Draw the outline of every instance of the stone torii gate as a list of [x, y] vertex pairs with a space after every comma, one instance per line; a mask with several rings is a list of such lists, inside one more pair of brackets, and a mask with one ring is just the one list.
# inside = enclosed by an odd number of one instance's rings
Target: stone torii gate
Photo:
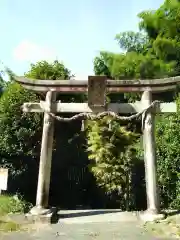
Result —
[[[30, 212], [32, 216], [45, 216], [51, 218], [53, 213], [48, 207], [49, 190], [50, 184], [52, 153], [54, 129], [54, 119], [55, 113], [74, 113], [79, 114], [88, 113], [92, 113], [96, 114], [104, 112], [108, 112], [120, 114], [131, 114], [138, 115], [138, 113], [142, 113], [142, 122], [143, 136], [144, 154], [146, 181], [147, 205], [147, 209], [141, 216], [142, 219], [146, 221], [151, 221], [164, 217], [160, 213], [158, 195], [158, 191], [156, 173], [156, 155], [155, 150], [154, 115], [160, 113], [172, 113], [176, 112], [176, 103], [164, 103], [152, 104], [152, 93], [169, 91], [175, 89], [180, 82], [180, 77], [152, 80], [109, 80], [104, 76], [89, 76], [88, 80], [36, 80], [20, 77], [16, 77], [17, 82], [27, 89], [46, 93], [46, 100], [39, 103], [24, 103], [23, 108], [23, 112], [37, 112], [44, 113], [44, 118], [42, 138], [38, 184], [37, 190], [36, 205]], [[106, 93], [120, 93], [124, 92], [140, 92], [142, 95], [141, 100], [134, 103], [106, 103]], [[56, 101], [56, 92], [69, 93], [84, 93], [88, 92], [88, 103], [62, 103]], [[144, 110], [149, 108], [149, 112]]]

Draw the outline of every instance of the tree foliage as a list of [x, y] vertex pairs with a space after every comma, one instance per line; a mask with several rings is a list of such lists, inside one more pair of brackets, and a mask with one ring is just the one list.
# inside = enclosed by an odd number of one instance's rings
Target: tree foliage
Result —
[[6, 165], [14, 171], [20, 172], [25, 170], [26, 163], [22, 161], [24, 157], [36, 157], [39, 145], [39, 141], [40, 119], [40, 114], [23, 114], [21, 108], [24, 102], [34, 101], [38, 101], [38, 98], [35, 93], [30, 92], [24, 89], [16, 83], [10, 83], [7, 87], [0, 99], [0, 144], [1, 164]]
[[[100, 56], [95, 58], [94, 67], [95, 73], [97, 74], [105, 69], [104, 75], [108, 70], [112, 78], [127, 79], [132, 79], [139, 78], [144, 79], [149, 78], [170, 76], [179, 74], [180, 50], [180, 46], [179, 42], [180, 38], [180, 20], [179, 16], [180, 8], [180, 2], [177, 0], [167, 0], [156, 11], [144, 11], [139, 14], [140, 22], [139, 26], [141, 31], [137, 32], [124, 32], [117, 34], [115, 38], [117, 41], [120, 48], [125, 53], [114, 54], [114, 57], [112, 57], [113, 54], [108, 52], [104, 53], [100, 52]], [[112, 61], [108, 61], [110, 57]], [[148, 69], [144, 72], [144, 68]]]
[[156, 131], [157, 153], [157, 162], [158, 178], [160, 190], [161, 202], [161, 206], [166, 208], [169, 207], [179, 209], [180, 203], [180, 150], [179, 146], [180, 136], [180, 95], [177, 99], [178, 113], [168, 116], [162, 116], [158, 119], [156, 127]]
[[[33, 113], [23, 114], [21, 106], [26, 102], [40, 102], [40, 96], [34, 92], [29, 91], [24, 89], [18, 84], [13, 81], [14, 77], [14, 73], [8, 68], [6, 70], [10, 77], [10, 80], [6, 86], [5, 90], [2, 95], [0, 99], [0, 150], [1, 160], [0, 164], [7, 165], [11, 168], [15, 175], [24, 171], [25, 171], [27, 163], [24, 158], [36, 159], [37, 156], [39, 156], [40, 148], [42, 125], [42, 115], [38, 113]], [[36, 79], [48, 79], [52, 80], [61, 79], [68, 79], [71, 77], [70, 72], [65, 66], [57, 61], [52, 62], [54, 63], [49, 63], [45, 61], [41, 61], [31, 65], [29, 71], [25, 75], [25, 76]]]
[[[139, 32], [123, 32], [116, 35], [115, 39], [120, 47], [121, 53], [114, 53], [106, 51], [100, 52], [94, 61], [94, 72], [98, 75], [106, 75], [112, 79], [150, 79], [161, 78], [180, 75], [180, 30], [180, 19], [179, 15], [180, 9], [180, 2], [177, 0], [165, 0], [163, 4], [156, 10], [150, 11], [144, 11], [138, 14], [140, 19], [139, 28]], [[179, 184], [180, 180], [179, 171], [179, 119], [178, 114], [173, 116], [165, 117], [163, 116], [157, 119], [156, 136], [157, 134], [157, 148], [158, 170], [158, 179], [160, 186], [161, 205], [164, 207], [179, 207], [179, 197], [180, 191]], [[126, 98], [130, 101], [137, 99], [138, 96], [130, 94], [124, 94], [124, 100]], [[165, 101], [169, 101], [175, 93], [169, 93], [165, 95]], [[107, 156], [112, 153], [112, 149], [105, 147]], [[96, 127], [98, 132], [103, 134], [100, 129], [101, 121], [98, 121], [99, 127]], [[94, 153], [94, 158], [98, 159], [99, 155], [98, 151]], [[101, 161], [104, 159], [102, 155], [97, 164], [101, 166]], [[90, 141], [95, 147], [97, 143]], [[116, 126], [117, 130], [121, 126]], [[108, 164], [111, 164], [110, 159]]]
[[177, 75], [180, 73], [179, 71], [180, 49], [179, 38], [180, 40], [180, 30], [179, 32], [180, 22], [179, 14], [180, 8], [180, 2], [177, 0], [166, 0], [160, 8], [155, 11], [144, 11], [139, 14], [140, 20], [141, 18], [140, 25], [140, 29], [141, 29], [147, 32], [152, 49], [153, 54], [158, 58], [163, 60], [166, 62], [175, 61], [176, 64], [174, 70], [174, 74]]
[[4, 85], [4, 81], [1, 73], [0, 74], [0, 97], [1, 97], [3, 90]]
[[65, 64], [58, 62], [60, 61], [56, 60], [52, 63], [50, 63], [46, 61], [42, 61], [38, 62], [35, 64], [31, 64], [30, 69], [26, 74], [25, 72], [25, 76], [33, 79], [37, 79], [44, 80], [44, 79], [51, 80], [56, 80], [65, 79], [63, 80], [69, 79], [75, 75], [72, 75], [70, 70], [63, 65]]
[[135, 148], [135, 144], [137, 140], [137, 134], [128, 130], [125, 126], [121, 126], [119, 122], [114, 120], [110, 117], [105, 117], [98, 121], [92, 121], [88, 122], [88, 128], [87, 135], [88, 145], [89, 159], [91, 159], [89, 166], [95, 177], [97, 181], [98, 186], [105, 190], [107, 196], [111, 199], [116, 198], [116, 204], [122, 209], [129, 209], [130, 207], [134, 207], [131, 184], [132, 182], [132, 171], [134, 164], [136, 154]]
[[144, 53], [146, 52], [146, 48], [144, 48], [148, 46], [148, 37], [140, 32], [137, 32], [130, 31], [126, 32], [123, 32], [116, 35], [115, 39], [118, 43], [119, 47], [126, 52], [133, 52], [140, 53]]

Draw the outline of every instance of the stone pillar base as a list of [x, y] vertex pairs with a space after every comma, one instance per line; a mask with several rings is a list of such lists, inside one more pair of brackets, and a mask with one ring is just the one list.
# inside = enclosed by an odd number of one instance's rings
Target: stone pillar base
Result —
[[46, 209], [39, 207], [36, 206], [32, 208], [28, 214], [26, 214], [26, 219], [27, 217], [28, 221], [35, 223], [36, 222], [45, 223], [49, 223], [49, 224], [57, 221], [58, 216], [57, 214], [57, 210], [56, 208], [52, 208]]
[[166, 217], [165, 216], [163, 213], [159, 213], [155, 211], [147, 210], [146, 211], [139, 213], [139, 219], [143, 221], [144, 222], [150, 222], [162, 220]]

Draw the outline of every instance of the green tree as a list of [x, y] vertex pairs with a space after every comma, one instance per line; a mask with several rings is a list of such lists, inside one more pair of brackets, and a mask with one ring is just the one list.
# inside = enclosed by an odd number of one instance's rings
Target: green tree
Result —
[[3, 90], [4, 82], [3, 77], [1, 71], [0, 74], [0, 97], [1, 97]]
[[56, 60], [52, 63], [50, 63], [46, 61], [42, 61], [38, 62], [35, 64], [31, 64], [30, 70], [24, 74], [26, 75], [24, 76], [34, 79], [39, 79], [43, 80], [45, 79], [50, 80], [67, 79], [67, 80], [74, 76], [75, 75], [72, 75], [70, 70], [64, 66], [64, 64], [59, 62], [59, 61]]
[[170, 75], [173, 70], [173, 62], [172, 62], [168, 64], [163, 61], [159, 59], [157, 59], [152, 55], [145, 55], [134, 52], [129, 52], [124, 55], [120, 54], [114, 54], [114, 60], [113, 58], [112, 64], [109, 68], [111, 72], [112, 77], [115, 79], [151, 79], [163, 77], [168, 77], [166, 76]]
[[[26, 114], [22, 112], [22, 105], [26, 102], [39, 102], [41, 98], [37, 93], [26, 90], [18, 84], [14, 82], [14, 73], [8, 67], [6, 70], [10, 77], [10, 81], [8, 82], [0, 99], [0, 165], [7, 166], [10, 170], [10, 178], [13, 179], [13, 185], [16, 191], [19, 189], [22, 193], [31, 194], [27, 192], [26, 184], [29, 185], [31, 190], [35, 190], [36, 182], [36, 178], [32, 179], [30, 178], [30, 174], [37, 176], [37, 172], [39, 159], [42, 130], [42, 115], [37, 113], [28, 113]], [[31, 78], [40, 79], [48, 79], [52, 80], [61, 79], [69, 79], [71, 75], [70, 71], [62, 64], [55, 60], [52, 64], [44, 61], [31, 65], [29, 71], [24, 75]]]
[[175, 61], [176, 63], [174, 70], [174, 75], [179, 75], [180, 71], [179, 67], [180, 59], [180, 46], [179, 42], [180, 38], [180, 30], [179, 32], [180, 24], [180, 19], [179, 15], [180, 7], [180, 2], [177, 0], [165, 0], [163, 4], [155, 11], [143, 11], [138, 15], [140, 19], [140, 29], [146, 32], [151, 42], [151, 51], [156, 57], [165, 61], [166, 62]]
[[[0, 135], [2, 141], [0, 141], [0, 151], [4, 153], [7, 152], [9, 156], [13, 155], [20, 156], [20, 154], [28, 155], [32, 150], [34, 148], [32, 142], [37, 143], [33, 140], [33, 136], [38, 132], [40, 120], [40, 114], [23, 114], [21, 108], [24, 102], [36, 102], [40, 100], [40, 99], [36, 93], [28, 91], [24, 89], [13, 81], [10, 81], [5, 90], [0, 100], [0, 121], [1, 119], [0, 130], [1, 134]], [[40, 79], [51, 79], [55, 80], [60, 78], [67, 79], [71, 78], [70, 72], [65, 66], [57, 61], [55, 61], [51, 64], [45, 61], [43, 61], [31, 65], [30, 70], [24, 75], [31, 78]], [[14, 74], [10, 69], [6, 69], [11, 78], [13, 78]], [[27, 141], [28, 137], [34, 142]], [[35, 129], [37, 125], [37, 129]]]
[[110, 70], [110, 67], [112, 63], [111, 63], [113, 60], [113, 54], [109, 54], [108, 52], [100, 52], [99, 56], [96, 56], [94, 60], [94, 71], [96, 75], [105, 75], [109, 78], [112, 78]]
[[118, 43], [119, 47], [126, 52], [132, 52], [141, 53], [145, 53], [147, 51], [148, 43], [149, 43], [148, 38], [146, 35], [139, 32], [127, 31], [129, 32], [123, 32], [116, 35], [115, 39]]
[[[14, 82], [7, 83], [7, 85], [0, 99], [0, 166], [4, 167], [8, 167], [9, 171], [9, 181], [8, 190], [12, 193], [18, 192], [26, 196], [28, 200], [31, 200], [31, 195], [35, 193], [36, 180], [38, 164], [40, 148], [41, 132], [42, 127], [41, 124], [41, 115], [36, 113], [32, 114], [23, 114], [21, 108], [24, 102], [28, 102], [30, 101], [35, 102], [39, 101], [39, 97], [35, 93], [28, 91], [23, 88], [18, 84]], [[31, 178], [32, 174], [36, 177]]]
[[4, 69], [1, 70], [0, 68], [0, 96], [1, 96], [4, 89], [6, 85], [6, 83], [4, 79], [4, 73], [5, 73]]
[[40, 120], [40, 115], [36, 114], [30, 115], [22, 114], [21, 106], [22, 106], [24, 102], [28, 102], [29, 100], [33, 101], [38, 101], [36, 94], [28, 91], [24, 89], [16, 83], [10, 83], [2, 95], [0, 99], [0, 153], [5, 156], [9, 159], [20, 157], [22, 162], [23, 156], [31, 156], [36, 155], [35, 151], [37, 142], [32, 137], [38, 133], [39, 126]]
[[178, 109], [177, 113], [169, 116], [161, 116], [158, 120], [156, 126], [156, 132], [157, 154], [157, 162], [158, 178], [160, 190], [160, 194], [161, 206], [164, 208], [170, 207], [172, 208], [179, 209], [180, 203], [180, 150], [179, 146], [180, 136], [180, 95], [177, 99], [177, 103]]
[[89, 167], [96, 179], [98, 186], [105, 191], [109, 199], [110, 200], [114, 200], [113, 202], [116, 206], [127, 210], [135, 207], [134, 202], [134, 196], [132, 190], [132, 172], [134, 165], [136, 161], [136, 155], [135, 144], [137, 141], [137, 134], [128, 130], [127, 125], [126, 127], [120, 124], [120, 122], [115, 120], [110, 117], [104, 117], [103, 119], [94, 121], [89, 121], [88, 123], [87, 134], [88, 146], [87, 150], [89, 154], [90, 163]]
[[95, 58], [94, 65], [95, 74], [104, 74], [110, 76], [114, 79], [132, 79], [139, 78], [144, 79], [151, 78], [155, 78], [178, 75], [180, 72], [180, 34], [179, 27], [180, 29], [180, 20], [179, 16], [180, 8], [180, 2], [177, 0], [166, 0], [156, 11], [144, 11], [139, 14], [140, 22], [139, 26], [141, 31], [137, 32], [124, 32], [117, 34], [115, 38], [120, 48], [125, 53], [114, 54], [107, 52], [100, 53], [100, 55]]
[[2, 87], [4, 82], [2, 74], [2, 72], [0, 72], [0, 86]]
[[[149, 11], [144, 11], [138, 15], [140, 19], [139, 32], [124, 32], [116, 35], [116, 40], [123, 53], [113, 53], [106, 51], [102, 52], [95, 58], [94, 67], [95, 74], [106, 75], [110, 76], [113, 79], [149, 79], [162, 78], [172, 76], [180, 75], [180, 30], [180, 19], [179, 15], [180, 9], [180, 1], [176, 0], [166, 0], [157, 10]], [[179, 207], [179, 198], [180, 190], [179, 181], [180, 183], [179, 168], [179, 121], [178, 114], [170, 117], [162, 117], [157, 120], [157, 126], [156, 130], [157, 140], [158, 170], [158, 180], [160, 185], [161, 205], [164, 207]], [[131, 101], [138, 97], [130, 94], [123, 96]], [[168, 101], [176, 94], [168, 93], [165, 96], [165, 101]], [[95, 157], [98, 159], [99, 154]], [[101, 122], [97, 123], [101, 126]]]
[[[69, 69], [64, 66], [64, 64], [56, 60], [54, 62], [50, 63], [46, 61], [42, 61], [38, 62], [35, 64], [31, 64], [29, 71], [28, 71], [24, 74], [27, 78], [43, 80], [69, 80], [74, 76]], [[57, 99], [63, 101], [68, 102], [72, 102], [76, 101], [81, 102], [85, 100], [86, 98], [87, 97], [83, 94], [68, 94], [58, 93], [57, 95]], [[41, 93], [40, 94], [38, 93], [43, 100], [45, 96]]]
[[[120, 53], [122, 54], [117, 53], [105, 52], [100, 52], [99, 56], [96, 57], [94, 61], [94, 70], [96, 75], [105, 75], [113, 79], [150, 79], [165, 77], [175, 75], [174, 70], [175, 72], [176, 61], [165, 62], [165, 61], [150, 53], [139, 53], [137, 49], [137, 51], [129, 51], [129, 48], [128, 48], [126, 53]], [[132, 50], [133, 46], [130, 47]]]

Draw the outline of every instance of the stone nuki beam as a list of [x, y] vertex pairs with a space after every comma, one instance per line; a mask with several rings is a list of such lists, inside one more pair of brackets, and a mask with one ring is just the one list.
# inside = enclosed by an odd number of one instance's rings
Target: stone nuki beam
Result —
[[[76, 113], [85, 112], [89, 113], [94, 112], [94, 109], [89, 106], [88, 107], [88, 103], [59, 103], [61, 102], [53, 103], [51, 105], [51, 109], [50, 111], [49, 106], [46, 101], [40, 101], [40, 103], [24, 103], [22, 109], [25, 112], [48, 112], [53, 111], [51, 112], [66, 113]], [[106, 110], [108, 111], [112, 111], [118, 113], [124, 113], [124, 114], [140, 112], [144, 109], [143, 106], [142, 102], [138, 101], [134, 103], [115, 103], [107, 104]], [[155, 109], [155, 113], [171, 113], [176, 112], [177, 108], [176, 103], [171, 102], [173, 103], [160, 103]], [[99, 111], [96, 107], [95, 112]]]
[[[147, 89], [152, 92], [160, 92], [169, 91], [175, 89], [180, 83], [180, 76], [176, 77], [174, 77], [161, 79], [145, 80], [106, 80], [106, 87], [107, 93], [128, 92], [143, 92], [147, 90]], [[21, 77], [15, 77], [16, 82], [20, 83], [24, 88], [40, 92], [47, 92], [53, 89], [53, 90], [57, 92], [72, 93], [84, 93], [88, 92], [88, 80], [40, 80], [32, 79]], [[102, 76], [93, 76], [98, 81], [106, 77]], [[93, 77], [89, 75], [88, 79], [89, 79]]]

